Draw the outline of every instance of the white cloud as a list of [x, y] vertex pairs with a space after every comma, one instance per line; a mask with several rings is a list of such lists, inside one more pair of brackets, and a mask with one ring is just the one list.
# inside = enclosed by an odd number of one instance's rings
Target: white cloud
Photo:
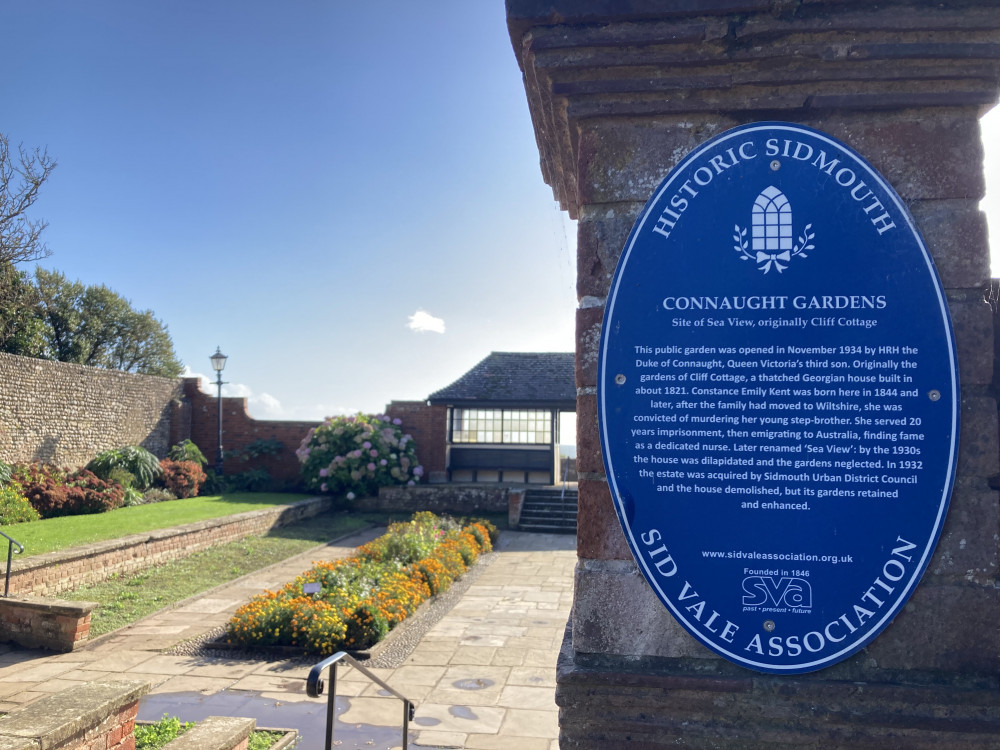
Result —
[[265, 392], [258, 395], [252, 396], [248, 398], [252, 413], [260, 418], [265, 418], [276, 419], [285, 417], [285, 411], [280, 402], [277, 398]]
[[[265, 392], [256, 395], [248, 385], [240, 383], [223, 383], [222, 392], [223, 397], [246, 398], [248, 405], [248, 411], [254, 418], [275, 419], [287, 418], [286, 412], [277, 398]], [[189, 366], [185, 366], [182, 376], [190, 378], [198, 378], [200, 391], [210, 395], [217, 395], [218, 387], [215, 381], [203, 374], [192, 371]]]
[[418, 332], [432, 332], [441, 334], [445, 334], [445, 323], [443, 319], [434, 316], [422, 309], [418, 309], [413, 315], [409, 316], [408, 327], [412, 330]]

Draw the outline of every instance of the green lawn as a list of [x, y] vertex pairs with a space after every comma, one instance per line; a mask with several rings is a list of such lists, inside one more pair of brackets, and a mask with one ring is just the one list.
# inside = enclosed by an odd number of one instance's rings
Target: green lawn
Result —
[[324, 513], [271, 531], [265, 536], [254, 536], [221, 545], [132, 574], [114, 575], [105, 581], [60, 594], [60, 598], [96, 602], [100, 605], [92, 612], [91, 637], [113, 631], [185, 598], [366, 527], [388, 522], [389, 514], [341, 512]]
[[310, 495], [285, 493], [234, 493], [221, 496], [210, 496], [176, 500], [119, 509], [105, 513], [54, 518], [2, 527], [2, 531], [24, 545], [25, 551], [19, 558], [104, 540], [115, 539], [131, 534], [146, 532], [238, 513], [292, 503]]

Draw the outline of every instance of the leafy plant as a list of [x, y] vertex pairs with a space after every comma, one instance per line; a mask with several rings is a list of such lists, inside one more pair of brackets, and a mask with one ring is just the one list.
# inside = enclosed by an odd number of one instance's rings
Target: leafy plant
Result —
[[132, 489], [136, 479], [132, 473], [120, 467], [113, 467], [108, 473], [106, 480], [112, 483], [120, 485], [124, 490]]
[[270, 490], [272, 486], [272, 476], [267, 469], [261, 467], [225, 476], [224, 479], [226, 492], [261, 492]]
[[383, 415], [359, 415], [347, 417], [331, 417], [308, 433], [296, 453], [302, 466], [301, 471], [306, 488], [315, 491], [334, 493], [346, 492], [348, 499], [354, 499], [355, 494], [364, 495], [373, 494], [378, 487], [399, 484], [416, 484], [423, 474], [423, 468], [418, 464], [413, 437], [403, 434], [399, 428], [400, 420], [391, 420]]
[[133, 487], [128, 487], [124, 489], [123, 502], [123, 507], [132, 507], [143, 504], [144, 500], [144, 495], [138, 490]]
[[161, 488], [152, 488], [143, 493], [143, 504], [163, 502], [164, 501], [176, 500], [178, 497], [168, 490]]
[[267, 439], [258, 439], [241, 448], [225, 452], [225, 457], [231, 459], [238, 459], [243, 462], [247, 462], [254, 458], [279, 454], [284, 448], [284, 443], [278, 439], [269, 438]]
[[167, 489], [179, 498], [197, 497], [200, 485], [205, 481], [206, 475], [200, 465], [194, 461], [176, 461], [169, 459], [164, 459], [160, 464], [162, 468], [162, 480]]
[[190, 439], [185, 439], [180, 443], [171, 447], [168, 453], [168, 458], [177, 461], [194, 461], [203, 467], [207, 463], [207, 459], [197, 445], [193, 443]]
[[118, 485], [104, 481], [91, 472], [85, 469], [66, 475], [55, 469], [35, 469], [28, 474], [32, 477], [29, 481], [21, 482], [25, 496], [38, 513], [44, 518], [105, 512], [122, 506], [124, 498], [124, 490]]
[[12, 466], [0, 460], [0, 488], [5, 486], [11, 481], [12, 473]]
[[121, 448], [107, 450], [99, 454], [85, 467], [104, 480], [109, 480], [111, 471], [117, 468], [125, 470], [134, 476], [134, 486], [141, 490], [149, 488], [160, 474], [161, 470], [159, 459], [152, 453], [139, 446], [134, 445]]
[[195, 725], [191, 722], [182, 723], [177, 717], [172, 717], [165, 713], [159, 721], [151, 724], [136, 724], [134, 729], [135, 745], [136, 750], [157, 750], [176, 738]]
[[267, 750], [285, 735], [280, 732], [272, 732], [265, 730], [255, 730], [250, 736], [247, 750]]
[[27, 499], [16, 486], [9, 485], [0, 488], [0, 526], [39, 520], [40, 516]]

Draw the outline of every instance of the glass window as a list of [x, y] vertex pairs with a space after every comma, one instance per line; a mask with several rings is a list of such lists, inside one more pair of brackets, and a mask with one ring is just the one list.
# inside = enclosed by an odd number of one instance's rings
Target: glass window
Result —
[[551, 429], [552, 413], [548, 410], [508, 410], [464, 409], [454, 408], [452, 412], [452, 443], [528, 444], [550, 444], [552, 439]]

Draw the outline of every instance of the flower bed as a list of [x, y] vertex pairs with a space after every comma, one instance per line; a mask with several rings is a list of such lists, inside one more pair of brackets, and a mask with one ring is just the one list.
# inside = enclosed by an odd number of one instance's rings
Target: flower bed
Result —
[[473, 564], [481, 553], [491, 551], [497, 528], [487, 521], [460, 522], [426, 512], [416, 513], [410, 522], [392, 524], [386, 534], [359, 548], [354, 556], [339, 561], [319, 563], [277, 591], [269, 591], [255, 597], [235, 613], [228, 626], [227, 642], [245, 646], [294, 646], [310, 653], [328, 655], [340, 650], [365, 650], [384, 638], [390, 630], [411, 615], [423, 601], [445, 590]]

